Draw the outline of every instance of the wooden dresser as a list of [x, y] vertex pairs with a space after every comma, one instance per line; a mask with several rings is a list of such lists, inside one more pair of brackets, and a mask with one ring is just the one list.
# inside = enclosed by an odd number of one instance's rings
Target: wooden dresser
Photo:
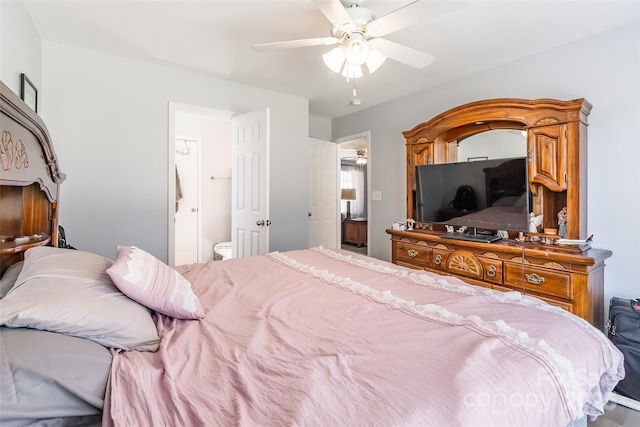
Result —
[[[402, 133], [406, 140], [406, 173], [407, 217], [415, 219], [415, 232], [388, 230], [392, 243], [392, 263], [459, 277], [469, 283], [505, 291], [517, 290], [540, 298], [580, 316], [602, 331], [604, 324], [604, 261], [613, 254], [609, 250], [591, 249], [582, 252], [575, 246], [539, 243], [555, 242], [555, 236], [541, 234], [542, 229], [559, 229], [562, 224], [567, 239], [583, 239], [587, 237], [587, 121], [592, 105], [584, 99], [565, 101], [550, 99], [533, 100], [505, 98], [478, 101], [453, 108]], [[488, 243], [444, 238], [446, 220], [431, 223], [421, 222], [417, 215], [416, 180], [416, 166], [458, 162], [460, 144], [475, 135], [496, 130], [505, 130], [526, 135], [526, 147], [528, 212], [534, 217], [543, 218], [542, 226], [534, 233], [505, 229], [508, 239], [493, 243]], [[490, 144], [476, 147], [483, 155], [495, 155]], [[565, 211], [566, 220], [560, 225], [558, 212]]]
[[522, 243], [511, 241], [503, 241], [491, 243], [472, 242], [441, 238], [438, 233], [431, 233], [424, 231], [399, 231], [388, 229], [392, 243], [392, 262], [399, 265], [458, 277], [469, 283], [503, 291], [517, 291], [537, 297], [547, 302], [561, 307], [585, 319], [602, 331], [604, 324], [604, 261], [612, 255], [611, 250], [591, 249], [583, 252], [535, 243]]
[[357, 245], [358, 248], [367, 243], [367, 218], [348, 218], [343, 220], [342, 243], [349, 243]]

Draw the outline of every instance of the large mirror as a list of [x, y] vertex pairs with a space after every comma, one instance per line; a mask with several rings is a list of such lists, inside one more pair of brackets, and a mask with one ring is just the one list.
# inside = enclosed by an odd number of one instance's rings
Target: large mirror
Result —
[[527, 149], [527, 138], [526, 131], [514, 130], [491, 130], [473, 135], [458, 142], [458, 162], [463, 162], [486, 159], [487, 160], [520, 157], [525, 157]]

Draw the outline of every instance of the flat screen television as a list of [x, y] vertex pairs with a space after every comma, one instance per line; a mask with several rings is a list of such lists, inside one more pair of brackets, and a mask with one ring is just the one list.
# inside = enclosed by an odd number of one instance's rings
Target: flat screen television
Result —
[[[483, 160], [477, 161], [416, 166], [416, 221], [426, 223], [452, 225], [457, 230], [466, 225], [468, 231], [464, 233], [454, 232], [448, 237], [487, 241], [493, 241], [497, 230], [512, 231], [516, 232], [528, 230], [530, 202], [529, 198], [526, 160], [525, 156], [516, 158]], [[463, 186], [470, 186], [475, 196], [475, 204], [462, 205], [454, 202], [458, 189]]]

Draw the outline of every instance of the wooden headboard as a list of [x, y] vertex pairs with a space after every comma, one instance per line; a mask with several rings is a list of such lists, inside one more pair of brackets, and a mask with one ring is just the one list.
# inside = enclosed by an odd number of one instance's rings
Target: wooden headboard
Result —
[[60, 170], [47, 128], [41, 118], [1, 81], [0, 84], [0, 131], [1, 135], [0, 150], [0, 275], [11, 265], [23, 259], [25, 250], [35, 246], [50, 245], [57, 246], [59, 187], [66, 177]]

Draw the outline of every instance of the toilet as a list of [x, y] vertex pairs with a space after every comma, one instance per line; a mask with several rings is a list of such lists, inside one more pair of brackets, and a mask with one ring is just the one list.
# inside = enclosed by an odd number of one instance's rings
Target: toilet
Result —
[[232, 258], [232, 242], [221, 242], [215, 244], [213, 248], [214, 252], [214, 260], [226, 260]]

